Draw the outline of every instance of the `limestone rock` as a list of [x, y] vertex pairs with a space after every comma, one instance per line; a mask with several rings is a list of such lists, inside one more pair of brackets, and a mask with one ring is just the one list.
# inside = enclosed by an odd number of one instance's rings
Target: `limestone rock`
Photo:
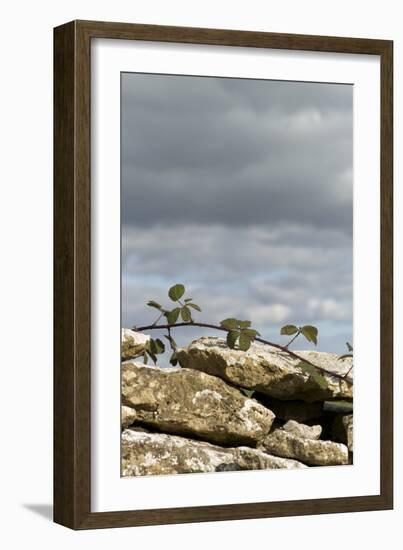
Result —
[[308, 420], [319, 418], [323, 415], [323, 402], [317, 401], [309, 403], [301, 400], [293, 400], [283, 401], [271, 398], [260, 393], [256, 393], [252, 396], [259, 401], [266, 407], [273, 411], [277, 418], [285, 421], [292, 420], [299, 422], [304, 422]]
[[297, 422], [293, 420], [290, 420], [281, 428], [287, 432], [302, 438], [314, 440], [318, 440], [322, 432], [322, 427], [319, 425], [310, 426]]
[[122, 406], [121, 409], [121, 424], [123, 428], [127, 428], [129, 426], [133, 424], [136, 418], [136, 414], [135, 410], [131, 408], [126, 406]]
[[332, 433], [337, 440], [347, 444], [348, 450], [353, 453], [353, 415], [351, 414], [349, 415], [337, 415], [334, 420], [332, 428]]
[[[327, 386], [323, 389], [305, 372], [297, 365], [300, 361], [277, 349], [257, 342], [253, 343], [247, 352], [230, 349], [222, 338], [203, 337], [192, 342], [189, 346], [178, 351], [179, 361], [183, 367], [190, 368], [217, 376], [238, 386], [258, 391], [277, 399], [288, 400], [300, 399], [310, 402], [338, 398], [352, 398], [352, 385], [331, 375], [325, 375]], [[296, 352], [302, 357], [317, 365], [339, 374], [345, 374], [351, 366], [351, 359], [340, 361], [337, 355], [322, 352], [308, 351]]]
[[247, 398], [236, 388], [230, 386], [220, 379], [198, 371], [189, 369], [149, 367], [135, 362], [122, 363], [122, 404], [136, 410], [136, 422], [147, 427], [152, 427], [164, 432], [182, 435], [192, 436], [216, 443], [240, 445], [256, 443], [260, 438], [268, 433], [274, 419], [274, 414], [255, 400]]
[[178, 436], [158, 433], [147, 433], [128, 428], [122, 434], [122, 476], [133, 476], [194, 473], [231, 471], [238, 470], [252, 470], [285, 468], [292, 469], [306, 468], [306, 466], [297, 461], [271, 456], [264, 452], [246, 447], [224, 448], [201, 441], [197, 441]]
[[146, 343], [150, 340], [150, 336], [124, 328], [123, 327], [121, 335], [121, 360], [123, 361], [131, 359], [139, 355], [144, 351]]
[[337, 465], [348, 464], [348, 449], [344, 444], [328, 441], [305, 439], [283, 430], [277, 429], [263, 439], [259, 447], [276, 456], [287, 458], [295, 459], [309, 465]]

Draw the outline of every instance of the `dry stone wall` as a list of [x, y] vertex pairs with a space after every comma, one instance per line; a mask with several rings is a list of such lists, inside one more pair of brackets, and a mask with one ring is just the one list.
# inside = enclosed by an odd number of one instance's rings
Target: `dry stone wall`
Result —
[[[124, 328], [122, 337], [122, 476], [133, 476], [243, 470], [275, 469], [279, 468], [300, 469], [317, 466], [342, 465], [352, 463], [353, 443], [352, 385], [330, 374], [325, 375], [326, 387], [319, 387], [309, 375], [298, 367], [298, 361], [275, 349], [255, 342], [247, 352], [229, 349], [224, 340], [217, 338], [200, 338], [178, 352], [180, 367], [164, 368], [142, 364], [139, 358], [149, 337]], [[351, 368], [351, 360], [341, 361], [333, 354], [301, 351], [297, 353], [330, 372], [342, 374]]]

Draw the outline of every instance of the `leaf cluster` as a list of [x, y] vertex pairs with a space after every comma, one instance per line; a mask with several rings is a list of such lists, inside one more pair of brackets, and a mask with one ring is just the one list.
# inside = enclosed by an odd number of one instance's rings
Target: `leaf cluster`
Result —
[[177, 304], [173, 309], [169, 309], [163, 308], [161, 304], [153, 300], [148, 301], [147, 305], [160, 311], [161, 315], [165, 317], [170, 325], [174, 325], [178, 320], [180, 316], [183, 322], [193, 322], [192, 314], [192, 310], [201, 312], [200, 306], [193, 302], [192, 297], [184, 297], [185, 291], [185, 286], [181, 284], [176, 284], [168, 290], [168, 295], [171, 300]]
[[[192, 311], [202, 312], [200, 306], [194, 302], [191, 297], [185, 297], [186, 290], [184, 284], [174, 284], [168, 291], [168, 296], [171, 301], [175, 303], [175, 307], [171, 309], [164, 308], [162, 305], [154, 300], [149, 300], [146, 305], [158, 310], [160, 314], [154, 324], [156, 324], [161, 317], [165, 317], [169, 325], [175, 325], [180, 317], [183, 322], [188, 323], [193, 322]], [[144, 362], [147, 363], [147, 357], [150, 357], [156, 364], [156, 355], [165, 351], [165, 347], [163, 343], [159, 338], [155, 340], [151, 339], [144, 353]], [[164, 336], [168, 341], [173, 352], [170, 358], [170, 363], [174, 366], [178, 364], [177, 347], [178, 347], [174, 339], [171, 334], [168, 328], [168, 334]]]
[[[159, 311], [159, 315], [151, 327], [160, 328], [157, 324], [160, 318], [164, 316], [167, 320], [166, 328], [169, 333], [163, 336], [169, 343], [172, 353], [169, 361], [174, 366], [178, 364], [178, 346], [171, 334], [171, 328], [186, 323], [195, 324], [192, 315], [194, 311], [201, 312], [200, 306], [194, 302], [192, 298], [184, 296], [186, 291], [184, 284], [176, 284], [168, 289], [168, 297], [175, 305], [169, 310], [154, 300], [149, 300], [146, 305]], [[253, 342], [260, 334], [256, 329], [252, 328], [251, 321], [238, 319], [231, 317], [220, 321], [220, 327], [228, 332], [226, 341], [229, 348], [247, 351]], [[291, 340], [283, 348], [287, 348], [301, 334], [307, 341], [317, 345], [318, 339], [318, 330], [315, 326], [309, 325], [298, 326], [294, 324], [283, 325], [280, 331], [281, 335], [292, 336]], [[327, 387], [327, 382], [321, 370], [308, 362], [301, 360], [298, 366], [301, 370], [308, 374], [310, 379], [324, 391]], [[156, 364], [158, 355], [165, 352], [165, 345], [161, 339], [151, 339], [146, 344], [144, 352], [144, 363], [147, 363], [149, 358]], [[352, 357], [353, 347], [347, 342], [348, 353], [339, 357], [341, 359]], [[249, 397], [253, 396], [253, 391], [243, 387], [242, 391]], [[204, 325], [199, 325], [220, 328], [213, 325]], [[178, 323], [179, 317], [184, 323]], [[269, 342], [262, 340], [265, 344]]]
[[247, 351], [257, 336], [261, 334], [256, 330], [251, 328], [251, 321], [245, 320], [239, 320], [235, 318], [228, 318], [220, 321], [220, 326], [228, 330], [227, 339], [227, 345], [232, 349], [236, 349], [236, 345], [241, 351]]
[[155, 365], [157, 361], [157, 355], [165, 352], [165, 346], [163, 342], [159, 338], [155, 339], [151, 338], [147, 341], [143, 355], [144, 360], [144, 364], [147, 364], [150, 357], [154, 364]]
[[282, 335], [289, 335], [294, 337], [292, 339], [287, 346], [301, 334], [310, 342], [312, 342], [317, 345], [318, 330], [315, 326], [309, 325], [305, 325], [301, 327], [291, 324], [290, 325], [286, 325], [281, 328], [280, 333]]

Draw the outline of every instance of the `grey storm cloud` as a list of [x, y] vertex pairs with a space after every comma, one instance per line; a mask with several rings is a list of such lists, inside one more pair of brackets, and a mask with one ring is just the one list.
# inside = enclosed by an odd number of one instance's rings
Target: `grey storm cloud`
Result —
[[[208, 78], [149, 75], [127, 75], [123, 78], [122, 177], [124, 190], [123, 221], [139, 225], [153, 224], [155, 220], [181, 223], [186, 220], [204, 224], [219, 222], [234, 225], [246, 225], [276, 221], [308, 222], [318, 226], [329, 224], [351, 230], [352, 171], [352, 86]], [[177, 211], [181, 211], [181, 219], [177, 218]]]
[[[278, 340], [279, 326], [287, 322], [316, 324], [320, 330], [320, 349], [343, 352], [346, 340], [352, 339], [352, 106], [352, 87], [348, 85], [134, 74], [122, 74], [122, 323], [126, 326], [152, 321], [154, 313], [143, 305], [149, 298], [167, 303], [166, 290], [171, 285], [182, 281], [203, 308], [203, 320], [218, 321], [227, 316], [250, 318], [261, 332]], [[202, 333], [185, 328], [176, 335], [179, 345]]]

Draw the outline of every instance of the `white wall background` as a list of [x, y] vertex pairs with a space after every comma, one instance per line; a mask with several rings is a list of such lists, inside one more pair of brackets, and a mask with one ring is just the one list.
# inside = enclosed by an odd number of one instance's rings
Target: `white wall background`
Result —
[[[0, 539], [7, 550], [29, 546], [57, 549], [120, 546], [152, 549], [162, 545], [170, 549], [216, 547], [223, 544], [236, 548], [254, 545], [285, 548], [322, 549], [396, 547], [401, 536], [402, 506], [402, 440], [400, 422], [396, 421], [396, 502], [394, 511], [262, 520], [80, 532], [76, 533], [51, 523], [52, 471], [52, 200], [52, 27], [75, 18], [283, 32], [394, 39], [395, 43], [395, 183], [401, 181], [401, 165], [403, 109], [399, 99], [403, 94], [403, 44], [401, 3], [393, 0], [378, 2], [367, 0], [328, 2], [309, 0], [284, 0], [277, 2], [250, 0], [246, 3], [232, 0], [214, 1], [149, 0], [141, 2], [126, 0], [71, 0], [30, 2], [15, 0], [2, 5], [0, 115], [1, 149], [2, 153], [1, 170], [0, 230], [2, 262], [0, 276], [1, 435], [0, 501], [2, 522]], [[401, 340], [403, 306], [401, 286], [396, 285], [396, 399], [395, 416], [399, 421], [403, 414], [401, 362], [403, 358]], [[396, 284], [403, 275], [401, 247], [402, 221], [396, 219]], [[396, 184], [395, 199], [396, 218], [400, 217], [399, 207], [403, 206], [402, 190]]]

